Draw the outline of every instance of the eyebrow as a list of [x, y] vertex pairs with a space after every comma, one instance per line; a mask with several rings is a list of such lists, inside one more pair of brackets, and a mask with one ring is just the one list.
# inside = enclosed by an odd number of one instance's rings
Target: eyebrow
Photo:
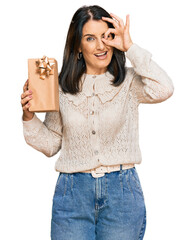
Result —
[[[96, 36], [93, 34], [86, 34], [82, 37], [89, 36]], [[101, 34], [104, 35], [106, 33]]]

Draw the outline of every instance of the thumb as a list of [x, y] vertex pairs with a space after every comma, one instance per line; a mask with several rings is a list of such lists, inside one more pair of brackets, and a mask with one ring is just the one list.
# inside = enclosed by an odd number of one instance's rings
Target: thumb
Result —
[[107, 45], [114, 47], [115, 46], [111, 40], [107, 40], [104, 38], [102, 38], [102, 41]]

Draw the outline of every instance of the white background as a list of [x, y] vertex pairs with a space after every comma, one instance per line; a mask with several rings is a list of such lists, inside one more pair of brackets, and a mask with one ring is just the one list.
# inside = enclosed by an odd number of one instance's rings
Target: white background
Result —
[[[1, 224], [0, 239], [6, 240], [11, 239], [45, 240], [50, 239], [50, 228], [52, 201], [53, 194], [58, 174], [54, 169], [54, 165], [60, 153], [51, 158], [47, 157], [26, 144], [23, 136], [22, 115], [22, 110], [20, 102], [20, 97], [23, 91], [23, 86], [28, 77], [27, 59], [41, 57], [45, 55], [56, 58], [60, 71], [68, 26], [74, 13], [82, 5], [90, 5], [97, 4], [105, 8], [108, 12], [113, 13], [126, 20], [126, 14], [130, 14], [130, 34], [133, 41], [152, 53], [152, 58], [166, 71], [173, 81], [175, 89], [173, 96], [164, 102], [156, 104], [143, 104], [139, 106], [140, 147], [142, 152], [142, 163], [136, 166], [144, 192], [147, 211], [147, 224], [144, 240], [195, 239], [194, 229], [195, 199], [194, 189], [195, 176], [194, 172], [195, 164], [195, 138], [194, 95], [195, 81], [194, 66], [195, 44], [194, 25], [195, 19], [193, 1], [143, 0], [113, 1], [109, 0], [91, 1], [58, 1], [40, 0], [28, 1], [12, 1], [3, 2], [0, 15], [1, 31], [0, 45], [1, 87], [0, 101], [1, 105], [1, 156], [0, 179], [1, 188], [0, 217]], [[38, 117], [43, 121], [45, 113], [37, 113]], [[127, 64], [131, 65], [128, 59]]]

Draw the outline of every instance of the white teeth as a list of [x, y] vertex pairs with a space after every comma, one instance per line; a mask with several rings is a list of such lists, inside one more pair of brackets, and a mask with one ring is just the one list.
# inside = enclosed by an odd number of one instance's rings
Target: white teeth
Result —
[[104, 55], [106, 52], [100, 54], [96, 54], [94, 55], [100, 56]]

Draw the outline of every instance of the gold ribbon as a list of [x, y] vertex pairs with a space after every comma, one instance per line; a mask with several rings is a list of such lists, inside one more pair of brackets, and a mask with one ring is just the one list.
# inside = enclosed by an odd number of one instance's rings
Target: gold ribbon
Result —
[[49, 75], [53, 75], [54, 74], [54, 70], [53, 68], [55, 63], [49, 62], [51, 61], [47, 59], [49, 58], [44, 55], [43, 58], [38, 59], [36, 62], [36, 64], [38, 68], [37, 67], [37, 72], [40, 73], [40, 77], [43, 81], [45, 78], [45, 77], [49, 77]]

